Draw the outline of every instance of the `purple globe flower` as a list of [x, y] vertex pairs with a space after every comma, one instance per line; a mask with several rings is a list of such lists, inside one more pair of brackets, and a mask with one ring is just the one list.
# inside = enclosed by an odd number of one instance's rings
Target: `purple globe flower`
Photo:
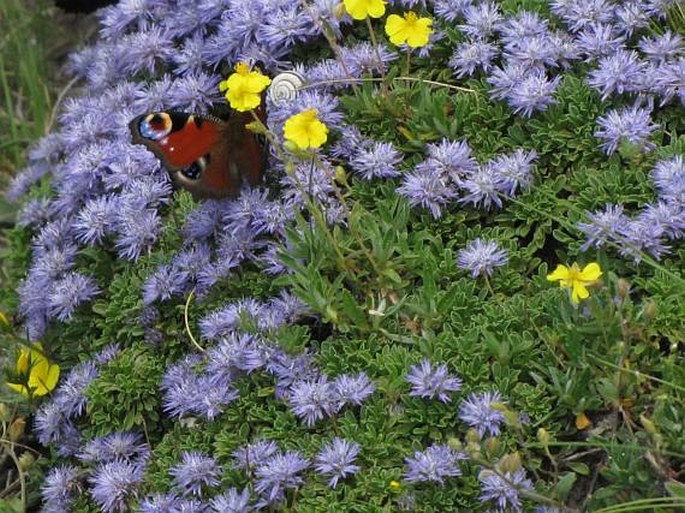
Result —
[[493, 407], [493, 403], [502, 403], [502, 397], [498, 391], [492, 392], [472, 393], [465, 399], [461, 403], [459, 409], [459, 419], [475, 429], [481, 437], [487, 433], [493, 436], [497, 436], [500, 432], [500, 427], [504, 420], [504, 414], [500, 410]]
[[499, 49], [494, 44], [480, 40], [461, 42], [457, 47], [448, 63], [449, 67], [454, 70], [456, 78], [460, 78], [473, 75], [477, 70], [481, 70], [487, 73], [492, 67], [492, 61], [496, 58], [499, 53]]
[[254, 468], [263, 464], [269, 458], [278, 452], [278, 446], [274, 441], [266, 440], [262, 440], [249, 444], [236, 450], [232, 455], [235, 460], [237, 468], [243, 469], [249, 472]]
[[582, 222], [578, 224], [578, 228], [585, 234], [587, 238], [585, 243], [581, 246], [581, 250], [585, 251], [591, 247], [599, 248], [610, 242], [615, 242], [617, 234], [621, 232], [629, 221], [629, 218], [623, 214], [623, 206], [617, 205], [607, 204], [603, 211], [592, 212], [587, 214], [588, 222]]
[[671, 158], [659, 160], [652, 171], [652, 179], [658, 191], [661, 198], [669, 202], [685, 204], [685, 159], [680, 155], [676, 155]]
[[493, 35], [499, 27], [502, 16], [499, 6], [495, 3], [488, 1], [484, 1], [474, 5], [467, 5], [463, 10], [463, 15], [465, 19], [465, 24], [457, 25], [460, 30], [472, 38], [480, 38], [485, 39]]
[[101, 293], [94, 279], [79, 273], [74, 272], [66, 274], [62, 279], [55, 282], [51, 291], [48, 292], [49, 310], [49, 315], [63, 321], [70, 319], [78, 306], [82, 303], [91, 299], [96, 295]]
[[139, 508], [139, 513], [169, 513], [173, 511], [178, 511], [182, 499], [173, 493], [170, 493], [165, 495], [160, 494], [156, 494], [152, 496], [146, 497], [141, 501]]
[[640, 39], [639, 48], [649, 59], [658, 63], [682, 55], [685, 50], [683, 43], [683, 39], [680, 35], [672, 33], [668, 28], [664, 33], [651, 36], [644, 36]]
[[309, 460], [303, 457], [298, 453], [294, 451], [286, 451], [288, 452], [275, 454], [267, 459], [260, 465], [256, 468], [255, 473], [256, 478], [255, 485], [256, 492], [263, 496], [263, 499], [266, 504], [273, 504], [282, 501], [284, 497], [285, 490], [291, 488], [296, 488], [305, 483], [301, 473], [308, 468], [310, 464]]
[[171, 467], [169, 473], [173, 478], [174, 484], [181, 490], [183, 495], [193, 494], [191, 495], [201, 496], [203, 488], [210, 487], [217, 487], [220, 483], [219, 479], [221, 470], [216, 460], [199, 452], [194, 452], [184, 451], [181, 455], [181, 462]]
[[82, 485], [79, 479], [79, 472], [77, 468], [71, 465], [60, 465], [52, 468], [46, 475], [41, 488], [41, 493], [43, 500], [45, 509], [59, 511], [68, 511], [71, 502], [75, 494], [81, 491]]
[[433, 399], [437, 399], [446, 404], [451, 401], [450, 393], [458, 391], [461, 387], [462, 383], [458, 377], [450, 375], [445, 364], [441, 364], [434, 368], [429, 360], [424, 360], [418, 365], [412, 365], [409, 372], [405, 378], [412, 386], [409, 396], [415, 396]]
[[363, 371], [355, 375], [344, 374], [336, 377], [332, 383], [338, 410], [348, 404], [359, 406], [368, 397], [376, 390], [376, 384]]
[[457, 257], [457, 267], [470, 271], [473, 279], [480, 275], [487, 276], [491, 276], [495, 268], [506, 265], [508, 261], [506, 250], [501, 249], [496, 241], [486, 241], [478, 238], [473, 241], [465, 248], [459, 251]]
[[248, 513], [254, 509], [249, 505], [250, 497], [250, 492], [248, 488], [246, 488], [239, 492], [237, 488], [230, 488], [222, 494], [214, 497], [210, 503], [212, 512], [219, 513]]
[[432, 481], [443, 485], [445, 478], [454, 477], [461, 475], [461, 471], [458, 466], [458, 460], [463, 459], [463, 455], [446, 445], [434, 445], [422, 451], [415, 451], [412, 457], [405, 458], [407, 469], [404, 478], [407, 482], [425, 482]]
[[599, 129], [594, 132], [595, 137], [603, 141], [600, 147], [608, 155], [614, 154], [623, 140], [639, 147], [644, 151], [649, 150], [654, 145], [648, 142], [649, 136], [660, 127], [651, 122], [650, 113], [647, 109], [635, 105], [619, 110], [611, 110], [605, 115], [599, 118], [597, 122]]
[[635, 92], [639, 90], [642, 78], [645, 68], [645, 63], [639, 59], [637, 52], [633, 51], [619, 50], [614, 53], [600, 59], [598, 69], [594, 70], [590, 72], [588, 81], [589, 85], [600, 92], [602, 100], [606, 100], [610, 96], [615, 93], [621, 94], [625, 92]]
[[414, 171], [404, 174], [402, 179], [402, 183], [396, 190], [398, 194], [406, 198], [411, 206], [418, 206], [429, 209], [433, 217], [437, 219], [441, 217], [443, 208], [454, 200], [458, 194], [454, 187], [448, 183], [447, 177], [446, 177], [436, 169], [428, 169], [424, 168], [420, 169], [417, 167]]
[[308, 427], [313, 426], [315, 422], [322, 419], [327, 416], [333, 416], [338, 410], [334, 388], [326, 376], [321, 376], [314, 380], [304, 380], [293, 383], [290, 388], [290, 392], [289, 400], [293, 413], [304, 421]]
[[105, 513], [122, 513], [130, 511], [128, 502], [134, 496], [143, 477], [144, 467], [138, 464], [119, 460], [115, 460], [98, 466], [89, 479], [92, 486], [90, 492], [93, 499]]
[[353, 170], [359, 175], [366, 180], [370, 180], [374, 178], [390, 178], [399, 175], [396, 169], [402, 160], [402, 155], [391, 143], [383, 142], [374, 142], [370, 148], [361, 148], [357, 152], [351, 159], [350, 164]]
[[353, 464], [360, 450], [360, 445], [355, 442], [351, 442], [339, 438], [335, 438], [329, 443], [325, 445], [317, 455], [315, 459], [315, 470], [320, 473], [329, 477], [328, 486], [332, 488], [336, 488], [339, 481], [360, 470], [359, 466]]
[[145, 460], [148, 456], [150, 450], [148, 444], [144, 442], [140, 433], [132, 432], [115, 432], [103, 437], [99, 437], [95, 438], [86, 444], [76, 456], [82, 461], [88, 463], [104, 463], [117, 460], [135, 462], [139, 463]]
[[533, 70], [526, 75], [520, 83], [513, 87], [506, 96], [507, 103], [513, 108], [515, 113], [519, 113], [526, 117], [531, 117], [534, 111], [541, 112], [546, 110], [551, 105], [557, 103], [553, 96], [561, 81], [561, 76], [557, 76], [550, 80], [544, 71], [540, 70]]
[[489, 470], [482, 470], [479, 476], [482, 492], [479, 499], [483, 502], [494, 502], [499, 509], [520, 513], [519, 512], [523, 511], [520, 496], [520, 491], [530, 491], [534, 488], [532, 482], [526, 477], [526, 473], [524, 469], [520, 469], [514, 472], [507, 472], [501, 475]]

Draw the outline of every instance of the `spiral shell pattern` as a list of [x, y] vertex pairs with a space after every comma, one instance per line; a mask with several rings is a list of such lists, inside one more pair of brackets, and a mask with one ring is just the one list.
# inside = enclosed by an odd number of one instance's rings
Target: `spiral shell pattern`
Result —
[[299, 74], [293, 71], [287, 71], [281, 73], [274, 77], [267, 91], [268, 99], [275, 105], [282, 105], [296, 99], [301, 88], [305, 83], [304, 78]]

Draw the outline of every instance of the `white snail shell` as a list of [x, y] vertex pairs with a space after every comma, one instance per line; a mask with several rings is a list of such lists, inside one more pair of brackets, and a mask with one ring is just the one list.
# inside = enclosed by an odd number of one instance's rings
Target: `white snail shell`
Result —
[[269, 100], [275, 105], [282, 105], [296, 99], [300, 90], [305, 84], [304, 78], [299, 74], [293, 71], [287, 71], [279, 74], [273, 78], [267, 92]]

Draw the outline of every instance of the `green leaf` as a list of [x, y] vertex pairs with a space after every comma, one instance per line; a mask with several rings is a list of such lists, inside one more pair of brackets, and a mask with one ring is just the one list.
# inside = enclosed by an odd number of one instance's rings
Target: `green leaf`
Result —
[[590, 469], [587, 464], [580, 462], [571, 462], [567, 464], [574, 472], [580, 475], [585, 476], [589, 475], [590, 473]]
[[676, 497], [681, 498], [685, 501], [685, 484], [674, 480], [668, 480], [664, 485], [666, 489], [672, 496]]
[[568, 496], [573, 486], [577, 479], [577, 474], [570, 472], [565, 474], [560, 478], [555, 487], [556, 494], [560, 500], [565, 500]]
[[24, 507], [21, 499], [0, 499], [0, 513], [20, 513], [24, 512]]

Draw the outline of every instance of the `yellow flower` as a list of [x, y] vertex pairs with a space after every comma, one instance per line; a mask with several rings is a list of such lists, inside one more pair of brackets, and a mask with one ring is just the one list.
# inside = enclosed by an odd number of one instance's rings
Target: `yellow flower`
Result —
[[308, 109], [292, 116], [284, 123], [284, 136], [286, 140], [294, 144], [300, 149], [317, 148], [324, 144], [327, 140], [328, 128], [318, 117], [318, 111], [314, 109]]
[[7, 383], [11, 389], [23, 394], [33, 396], [41, 396], [47, 394], [55, 388], [60, 374], [60, 367], [55, 364], [51, 364], [47, 359], [39, 343], [33, 346], [33, 348], [23, 347], [16, 365], [16, 372], [21, 378], [22, 383]]
[[402, 17], [396, 14], [388, 16], [385, 26], [385, 30], [391, 42], [396, 45], [400, 45], [404, 43], [413, 48], [425, 46], [429, 42], [429, 37], [433, 32], [431, 28], [432, 22], [432, 18], [420, 18], [413, 11], [409, 11]]
[[384, 15], [385, 12], [386, 0], [343, 0], [345, 9], [352, 18], [356, 20], [363, 20], [368, 16], [375, 18], [379, 18]]
[[259, 106], [261, 102], [261, 92], [272, 82], [269, 78], [257, 71], [251, 71], [247, 63], [238, 63], [235, 67], [235, 73], [231, 74], [228, 79], [219, 83], [219, 88], [221, 92], [225, 92], [225, 96], [231, 107], [236, 110], [242, 112], [251, 110]]
[[555, 281], [559, 280], [562, 288], [571, 288], [571, 299], [573, 303], [579, 303], [580, 299], [584, 299], [588, 297], [589, 293], [586, 287], [592, 284], [602, 276], [600, 266], [596, 263], [591, 263], [587, 265], [581, 270], [576, 262], [569, 268], [560, 263], [554, 271], [546, 277], [548, 281]]

